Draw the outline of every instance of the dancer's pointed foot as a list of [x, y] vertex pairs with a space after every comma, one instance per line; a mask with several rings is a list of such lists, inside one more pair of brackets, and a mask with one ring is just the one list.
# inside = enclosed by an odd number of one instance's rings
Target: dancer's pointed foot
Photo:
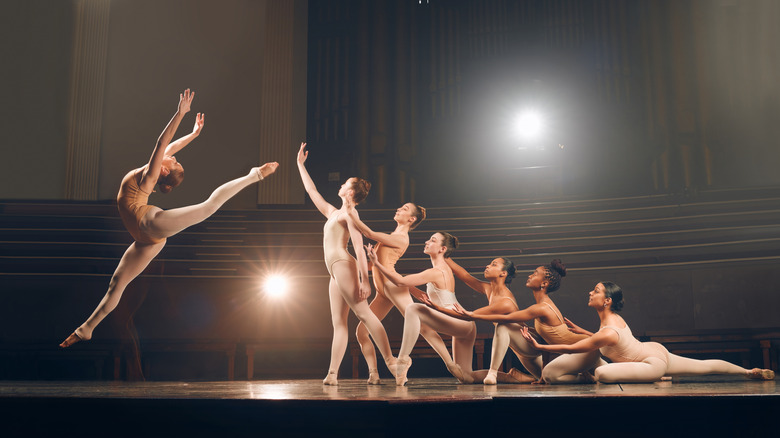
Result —
[[749, 379], [758, 380], [774, 380], [775, 374], [773, 370], [767, 369], [763, 369], [755, 368], [748, 371], [747, 376]]
[[323, 381], [324, 386], [325, 385], [332, 386], [338, 386], [337, 370], [329, 370], [329, 371], [326, 377]]
[[266, 163], [259, 167], [253, 168], [251, 173], [254, 173], [258, 179], [258, 180], [262, 180], [275, 172], [279, 165], [277, 162], [270, 162]]
[[507, 374], [517, 382], [514, 383], [533, 383], [537, 381], [534, 377], [524, 373], [520, 371], [515, 368], [511, 368]]
[[483, 383], [485, 385], [496, 385], [497, 383], [497, 370], [490, 369], [488, 372], [487, 376], [484, 378]]
[[404, 386], [408, 382], [407, 375], [408, 370], [413, 362], [410, 357], [401, 358], [399, 357], [396, 362], [396, 374], [395, 372], [396, 384], [398, 386]]
[[370, 369], [369, 372], [369, 377], [367, 381], [368, 385], [380, 385], [381, 381], [379, 375], [378, 369]]
[[396, 374], [397, 362], [397, 358], [392, 356], [388, 359], [385, 359], [385, 363], [388, 369], [395, 378], [397, 374], [397, 372]]
[[74, 332], [66, 338], [59, 346], [62, 348], [66, 348], [71, 346], [74, 344], [83, 340], [76, 332]]

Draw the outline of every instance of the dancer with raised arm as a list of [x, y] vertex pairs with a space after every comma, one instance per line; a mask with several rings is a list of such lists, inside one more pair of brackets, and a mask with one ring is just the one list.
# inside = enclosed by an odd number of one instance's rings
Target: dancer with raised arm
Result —
[[[571, 329], [587, 336], [582, 340], [570, 345], [539, 345], [525, 329], [523, 337], [538, 350], [572, 354], [563, 354], [549, 363], [543, 372], [543, 378], [550, 383], [566, 383], [578, 380], [577, 376], [595, 367], [595, 380], [604, 383], [650, 383], [658, 380], [665, 376], [686, 376], [719, 374], [738, 375], [757, 380], [772, 380], [775, 376], [772, 370], [755, 368], [749, 370], [722, 360], [698, 360], [687, 358], [670, 353], [663, 345], [655, 342], [641, 342], [635, 338], [625, 320], [617, 314], [623, 307], [623, 290], [613, 282], [604, 281], [597, 284], [589, 294], [588, 305], [598, 313], [600, 321], [600, 329], [595, 333], [591, 333], [575, 325], [570, 323]], [[613, 362], [608, 364], [600, 359], [601, 354]]]
[[211, 216], [228, 200], [244, 188], [265, 178], [277, 169], [278, 163], [272, 162], [253, 169], [245, 176], [228, 182], [217, 188], [206, 201], [195, 205], [167, 210], [148, 204], [148, 199], [156, 185], [162, 193], [168, 193], [183, 181], [183, 167], [173, 156], [199, 135], [205, 123], [205, 115], [198, 113], [192, 133], [170, 143], [185, 114], [189, 112], [195, 93], [187, 89], [180, 95], [177, 110], [159, 137], [147, 164], [127, 173], [122, 180], [117, 198], [117, 205], [123, 224], [135, 240], [124, 253], [110, 281], [107, 292], [91, 316], [59, 345], [64, 348], [91, 338], [94, 329], [117, 305], [127, 285], [145, 269], [164, 247], [167, 239], [188, 227], [201, 222]]
[[[397, 209], [394, 218], [396, 225], [395, 230], [389, 234], [374, 231], [359, 219], [352, 202], [348, 202], [348, 211], [359, 231], [366, 237], [377, 242], [376, 249], [377, 256], [382, 265], [395, 271], [395, 265], [399, 258], [403, 256], [409, 245], [409, 231], [414, 229], [426, 218], [426, 212], [424, 208], [414, 203], [407, 203]], [[405, 316], [405, 308], [413, 302], [408, 288], [397, 286], [388, 280], [377, 267], [371, 266], [376, 295], [369, 306], [374, 314], [381, 320], [387, 315], [394, 306]], [[368, 384], [377, 385], [381, 383], [377, 367], [377, 361], [374, 346], [365, 325], [361, 321], [357, 328], [356, 335], [369, 369]], [[454, 376], [460, 370], [455, 365], [445, 344], [437, 332], [422, 324], [421, 329], [421, 334], [442, 359], [447, 367]]]
[[[403, 387], [407, 382], [407, 373], [412, 362], [410, 354], [419, 337], [422, 323], [440, 333], [452, 336], [452, 356], [456, 364], [453, 373], [463, 383], [473, 383], [472, 370], [473, 347], [476, 334], [476, 325], [472, 322], [459, 319], [435, 310], [422, 303], [413, 303], [406, 307], [402, 343], [397, 362], [396, 384]], [[370, 244], [366, 246], [366, 251], [373, 264], [388, 279], [397, 286], [408, 287], [414, 297], [426, 303], [434, 303], [440, 307], [452, 309], [457, 302], [454, 292], [454, 275], [445, 260], [457, 246], [457, 239], [449, 233], [438, 232], [433, 234], [425, 244], [424, 253], [430, 256], [432, 267], [421, 272], [404, 276], [384, 266], [379, 260], [375, 249]], [[414, 286], [427, 284], [427, 291], [423, 292]]]
[[[463, 317], [472, 320], [481, 320], [499, 323], [495, 330], [491, 368], [484, 381], [485, 384], [495, 384], [497, 380], [495, 376], [508, 348], [512, 349], [528, 372], [541, 381], [543, 363], [540, 350], [534, 348], [523, 336], [524, 321], [534, 320], [535, 331], [548, 343], [566, 344], [576, 342], [585, 336], [573, 333], [569, 330], [561, 313], [548, 294], [559, 289], [562, 277], [566, 275], [566, 268], [559, 259], [554, 259], [550, 265], [537, 267], [528, 277], [526, 284], [533, 294], [536, 303], [525, 309], [506, 314], [488, 314], [467, 311], [459, 306], [454, 310]], [[524, 378], [520, 371], [513, 369], [509, 373], [519, 380]]]
[[[367, 329], [383, 356], [386, 364], [391, 371], [395, 370], [396, 360], [392, 355], [387, 335], [380, 321], [370, 308], [366, 300], [370, 294], [367, 263], [365, 253], [362, 249], [363, 239], [347, 211], [347, 202], [358, 204], [364, 200], [370, 188], [370, 182], [354, 177], [348, 179], [341, 187], [338, 194], [343, 204], [338, 210], [320, 195], [304, 164], [307, 158], [306, 143], [302, 143], [297, 156], [297, 165], [306, 191], [316, 207], [327, 219], [324, 227], [323, 246], [326, 267], [330, 275], [329, 286], [329, 296], [332, 322], [334, 330], [329, 371], [322, 384], [329, 385], [338, 385], [338, 370], [348, 345], [348, 317], [350, 308]], [[347, 244], [350, 239], [356, 251], [357, 261], [347, 252]]]

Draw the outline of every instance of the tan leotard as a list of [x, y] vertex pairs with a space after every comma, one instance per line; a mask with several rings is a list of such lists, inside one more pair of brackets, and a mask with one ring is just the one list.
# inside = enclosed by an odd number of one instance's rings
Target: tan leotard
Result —
[[663, 360], [667, 365], [669, 361], [668, 354], [668, 350], [661, 344], [654, 342], [641, 342], [635, 338], [627, 324], [625, 328], [620, 328], [613, 326], [604, 326], [600, 330], [613, 330], [618, 334], [619, 339], [617, 344], [610, 346], [601, 347], [600, 351], [602, 355], [608, 358], [613, 362], [641, 362], [650, 357], [654, 357]]
[[570, 345], [588, 337], [588, 335], [582, 334], [578, 334], [571, 332], [561, 317], [549, 303], [544, 303], [555, 313], [561, 323], [560, 325], [552, 326], [541, 322], [540, 318], [536, 318], [534, 321], [534, 328], [539, 335], [549, 344], [559, 344]]
[[333, 275], [332, 266], [336, 261], [342, 261], [355, 262], [355, 260], [348, 252], [346, 248], [349, 237], [347, 225], [339, 223], [338, 218], [341, 213], [340, 210], [335, 210], [330, 216], [324, 225], [323, 234], [323, 245], [324, 257], [327, 269], [331, 276]]
[[136, 242], [146, 244], [155, 244], [166, 241], [166, 238], [158, 238], [150, 236], [140, 229], [140, 223], [143, 218], [150, 209], [155, 207], [147, 203], [150, 194], [142, 190], [139, 185], [144, 167], [130, 171], [126, 174], [121, 183], [117, 198], [117, 205], [121, 219], [128, 232], [132, 235]]
[[[377, 257], [380, 264], [392, 270], [395, 270], [395, 264], [405, 252], [408, 246], [408, 244], [402, 248], [394, 248], [378, 243], [376, 247]], [[372, 271], [374, 278], [375, 285], [377, 285], [377, 293], [384, 295], [383, 287], [378, 286], [384, 283], [386, 279], [379, 269], [374, 267]]]

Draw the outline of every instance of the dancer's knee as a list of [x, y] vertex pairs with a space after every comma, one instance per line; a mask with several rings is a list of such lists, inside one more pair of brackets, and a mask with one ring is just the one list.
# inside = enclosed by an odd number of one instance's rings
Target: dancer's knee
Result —
[[370, 340], [369, 333], [364, 323], [363, 322], [359, 322], [356, 329], [356, 337], [360, 343], [362, 343]]

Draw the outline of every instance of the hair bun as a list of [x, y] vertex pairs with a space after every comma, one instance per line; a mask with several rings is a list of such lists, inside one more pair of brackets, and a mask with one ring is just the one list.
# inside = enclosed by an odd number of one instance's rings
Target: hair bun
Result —
[[561, 277], [565, 277], [566, 275], [566, 267], [562, 262], [560, 259], [555, 259], [553, 260], [552, 260], [550, 265], [553, 269], [559, 273]]

